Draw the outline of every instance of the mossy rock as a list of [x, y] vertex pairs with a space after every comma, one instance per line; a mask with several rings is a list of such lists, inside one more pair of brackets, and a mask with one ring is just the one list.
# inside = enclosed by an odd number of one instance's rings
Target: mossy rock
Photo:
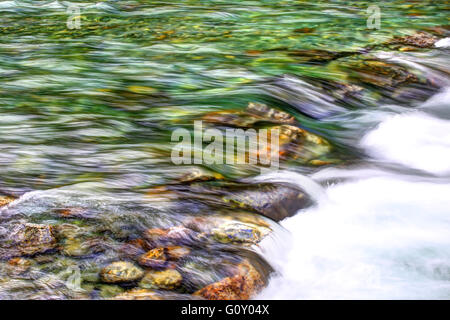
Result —
[[98, 287], [100, 296], [103, 298], [111, 298], [120, 294], [124, 292], [126, 290], [121, 287], [117, 285], [107, 285], [103, 284]]
[[54, 230], [53, 226], [48, 225], [28, 223], [24, 223], [17, 226], [13, 229], [9, 237], [10, 241], [10, 245], [15, 249], [19, 250], [21, 254], [26, 255], [33, 255], [37, 253], [42, 253], [56, 248], [57, 245], [57, 241], [54, 234]]
[[150, 289], [161, 289], [172, 290], [180, 286], [182, 281], [182, 276], [178, 271], [171, 269], [160, 271], [151, 271], [147, 272], [143, 279], [140, 281], [139, 286], [143, 288]]
[[144, 275], [144, 271], [133, 263], [125, 261], [118, 261], [112, 263], [101, 270], [100, 277], [103, 282], [110, 283], [132, 282], [141, 279]]
[[255, 244], [259, 242], [262, 238], [262, 232], [255, 226], [247, 224], [239, 223], [234, 223], [232, 222], [224, 224], [219, 227], [212, 230], [212, 234], [214, 239], [222, 243], [246, 243]]

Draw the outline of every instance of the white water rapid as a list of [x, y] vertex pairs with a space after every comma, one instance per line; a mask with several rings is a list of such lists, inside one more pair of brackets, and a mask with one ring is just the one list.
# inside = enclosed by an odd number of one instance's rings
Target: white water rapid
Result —
[[[312, 192], [319, 197], [315, 206], [301, 211], [296, 215], [280, 223], [288, 232], [276, 241], [270, 240], [263, 244], [262, 252], [279, 273], [271, 279], [268, 287], [257, 297], [264, 299], [450, 299], [450, 119], [436, 117], [434, 111], [450, 110], [449, 88], [427, 101], [421, 108], [386, 117], [379, 125], [361, 138], [360, 145], [372, 159], [372, 163], [355, 168], [337, 169], [324, 169], [309, 177], [325, 186], [323, 194], [318, 193], [315, 185]], [[279, 176], [271, 178], [275, 181], [296, 182], [296, 174], [289, 175], [284, 172]], [[303, 176], [297, 183], [303, 190], [309, 190]], [[325, 183], [339, 179], [339, 183]]]

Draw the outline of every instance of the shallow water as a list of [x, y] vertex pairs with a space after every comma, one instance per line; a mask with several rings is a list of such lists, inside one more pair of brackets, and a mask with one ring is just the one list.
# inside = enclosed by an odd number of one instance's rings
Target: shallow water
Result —
[[[185, 225], [195, 216], [239, 221], [240, 210], [221, 203], [222, 192], [212, 184], [188, 185], [179, 182], [182, 176], [193, 171], [195, 166], [175, 166], [170, 159], [170, 133], [179, 127], [192, 130], [193, 122], [208, 112], [226, 110], [242, 111], [251, 102], [261, 102], [294, 115], [301, 127], [330, 141], [335, 152], [319, 159], [331, 164], [321, 167], [299, 159], [281, 162], [281, 172], [259, 176], [260, 169], [254, 166], [202, 165], [233, 183], [278, 183], [300, 186], [316, 204], [279, 223], [251, 214], [266, 222], [273, 231], [259, 247], [214, 243], [188, 244], [193, 252], [189, 261], [178, 268], [188, 279], [177, 293], [186, 294], [229, 275], [231, 271], [214, 267], [225, 262], [234, 266], [241, 257], [257, 252], [265, 259], [254, 258], [263, 270], [275, 269], [268, 286], [258, 298], [449, 298], [450, 259], [447, 212], [450, 170], [449, 53], [445, 35], [433, 48], [403, 51], [386, 44], [392, 38], [448, 23], [445, 1], [421, 1], [413, 5], [404, 1], [379, 1], [382, 17], [380, 30], [366, 28], [368, 1], [313, 1], [283, 1], [275, 5], [272, 1], [187, 1], [179, 2], [131, 1], [110, 2], [20, 1], [0, 1], [0, 194], [13, 196], [18, 199], [1, 209], [0, 241], [19, 223], [28, 222], [77, 228], [80, 242], [96, 241], [101, 250], [73, 256], [64, 251], [33, 258], [38, 265], [22, 275], [9, 272], [6, 253], [0, 266], [0, 298], [103, 298], [95, 275], [109, 262], [124, 258], [120, 246], [140, 238], [146, 229]], [[359, 66], [362, 61], [379, 61], [403, 68], [394, 70], [400, 79], [406, 71], [418, 78], [413, 84], [397, 84]], [[80, 29], [68, 29], [67, 22], [74, 4], [80, 5]], [[341, 84], [357, 85], [358, 94], [345, 96]], [[170, 185], [175, 194], [154, 192], [155, 188]], [[65, 216], [62, 210], [79, 209], [80, 215]], [[46, 279], [53, 279], [55, 285], [47, 285]]]

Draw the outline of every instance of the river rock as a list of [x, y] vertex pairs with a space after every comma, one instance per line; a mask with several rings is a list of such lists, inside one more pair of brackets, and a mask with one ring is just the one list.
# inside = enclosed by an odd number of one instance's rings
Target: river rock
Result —
[[286, 125], [271, 128], [271, 131], [275, 129], [279, 130], [279, 138], [280, 154], [281, 158], [286, 158], [300, 160], [304, 163], [312, 164], [311, 162], [317, 158], [325, 156], [331, 152], [331, 145], [324, 139], [303, 129], [294, 126]]
[[143, 239], [135, 239], [128, 241], [119, 247], [119, 251], [121, 255], [121, 256], [125, 257], [129, 259], [137, 259], [145, 253], [149, 248], [145, 240]]
[[164, 248], [156, 248], [151, 250], [140, 256], [138, 261], [140, 265], [147, 267], [156, 268], [162, 268], [166, 266], [168, 264]]
[[181, 176], [180, 179], [180, 183], [188, 183], [202, 181], [220, 180], [224, 179], [224, 176], [218, 173], [214, 172], [201, 168], [195, 167], [187, 173]]
[[[208, 201], [216, 207], [229, 210], [238, 208], [239, 214], [247, 210], [246, 220], [259, 220], [248, 218], [252, 214], [258, 213], [273, 220], [278, 221], [293, 215], [300, 209], [310, 206], [313, 202], [311, 198], [302, 190], [294, 186], [270, 183], [247, 184], [243, 183], [230, 183], [220, 185], [204, 183], [191, 185], [188, 199], [198, 199], [202, 201]], [[216, 224], [218, 215], [207, 217], [193, 217], [183, 222], [196, 234], [191, 239], [195, 242], [199, 240], [200, 235], [208, 231], [208, 227]], [[267, 226], [268, 223], [260, 220], [257, 224]], [[241, 220], [245, 216], [236, 215], [236, 219]]]
[[429, 33], [421, 31], [412, 35], [401, 37], [396, 38], [392, 40], [392, 43], [405, 45], [408, 46], [413, 46], [421, 48], [429, 48], [433, 47], [434, 43], [438, 41], [438, 38]]
[[373, 58], [365, 58], [363, 59], [359, 58], [339, 63], [339, 67], [347, 70], [351, 79], [355, 81], [360, 81], [366, 84], [384, 88], [391, 89], [400, 85], [419, 82], [417, 77], [402, 66], [386, 62]]
[[62, 247], [62, 251], [65, 255], [77, 257], [78, 256], [83, 256], [89, 254], [90, 251], [89, 244], [77, 238], [69, 238], [64, 240], [64, 243]]
[[125, 292], [115, 296], [113, 299], [116, 300], [162, 300], [162, 297], [154, 291], [146, 289], [133, 289]]
[[132, 282], [141, 279], [144, 275], [144, 271], [140, 268], [130, 262], [124, 261], [118, 261], [112, 263], [101, 270], [100, 275], [102, 281], [109, 283]]
[[335, 89], [331, 93], [335, 98], [343, 101], [348, 102], [350, 98], [354, 98], [358, 95], [362, 93], [364, 89], [358, 85], [340, 82], [335, 82], [331, 85], [333, 85]]
[[166, 248], [165, 249], [165, 253], [168, 259], [171, 260], [178, 260], [183, 258], [189, 255], [191, 251], [189, 248], [181, 246], [171, 246]]
[[184, 258], [190, 254], [190, 249], [186, 247], [180, 246], [169, 246], [167, 247], [160, 247], [152, 249], [141, 255], [138, 259], [139, 264], [146, 267], [155, 268], [162, 268], [166, 267], [171, 269], [175, 268], [175, 264], [171, 262]]
[[233, 276], [225, 278], [218, 282], [209, 285], [195, 292], [194, 295], [200, 296], [209, 300], [247, 300], [251, 298], [261, 290], [264, 285], [264, 282], [260, 273], [246, 260], [237, 266], [237, 274]]
[[136, 288], [131, 290], [127, 291], [112, 298], [114, 300], [198, 300], [195, 296], [167, 291], [156, 291], [145, 289]]
[[264, 118], [268, 122], [284, 124], [291, 124], [295, 122], [295, 118], [291, 115], [283, 111], [268, 107], [266, 104], [260, 103], [250, 102], [247, 107], [245, 111], [249, 114], [258, 116]]
[[140, 281], [139, 286], [143, 288], [150, 289], [162, 289], [171, 290], [181, 285], [182, 280], [182, 276], [178, 271], [171, 269], [160, 271], [151, 271], [147, 272], [143, 279]]
[[262, 238], [262, 233], [256, 227], [249, 224], [238, 223], [234, 222], [230, 222], [222, 225], [220, 227], [212, 229], [212, 234], [216, 240], [222, 243], [248, 243], [255, 244], [259, 242]]
[[[274, 156], [281, 160], [295, 160], [304, 164], [313, 164], [315, 160], [329, 156], [332, 150], [331, 145], [324, 139], [317, 135], [295, 126], [289, 125], [282, 125], [268, 128], [267, 134], [262, 131], [258, 131], [259, 141], [267, 141], [266, 144], [259, 143], [258, 148], [254, 148], [250, 150], [249, 157], [256, 159], [261, 163], [261, 157], [262, 157], [272, 164]], [[275, 153], [272, 149], [272, 142], [274, 138], [275, 140], [278, 135], [278, 153]], [[334, 162], [337, 160], [329, 160]]]
[[60, 248], [63, 253], [68, 256], [79, 257], [91, 254], [92, 253], [100, 252], [104, 250], [105, 244], [103, 238], [93, 238], [90, 232], [89, 228], [82, 227], [72, 224], [68, 223], [64, 223], [55, 227], [56, 236], [60, 244]]
[[57, 215], [64, 218], [90, 218], [94, 217], [94, 213], [89, 210], [85, 208], [77, 207], [70, 207], [68, 208], [60, 208], [56, 210]]
[[15, 257], [17, 258], [13, 258], [8, 261], [8, 265], [12, 267], [12, 269], [13, 267], [15, 272], [20, 273], [25, 272], [30, 269], [33, 264], [33, 260], [21, 257]]
[[156, 228], [149, 229], [144, 232], [144, 238], [154, 247], [169, 245], [189, 244], [195, 241], [196, 233], [192, 230], [180, 225], [181, 226], [177, 226], [164, 229]]
[[314, 49], [308, 50], [293, 50], [289, 52], [289, 56], [295, 57], [300, 62], [321, 63], [326, 62], [350, 55], [355, 54], [354, 52], [333, 52], [324, 50]]
[[[212, 229], [231, 222], [249, 224], [261, 230], [269, 230], [270, 232], [272, 222], [271, 222], [266, 218], [259, 214], [253, 212], [231, 209], [233, 210], [218, 211], [214, 215], [210, 214], [202, 216], [190, 217], [185, 220], [185, 225], [194, 230], [198, 232], [205, 233], [211, 233]], [[263, 232], [264, 235], [267, 232]]]
[[247, 108], [243, 111], [232, 110], [224, 111], [210, 112], [203, 116], [202, 120], [206, 122], [229, 126], [246, 128], [251, 126], [258, 122], [268, 122], [278, 124], [291, 124], [295, 122], [295, 118], [289, 114], [283, 111], [268, 107], [266, 104], [250, 102]]
[[294, 215], [298, 210], [306, 207], [312, 204], [311, 199], [303, 192], [298, 189], [281, 185], [267, 184], [259, 184], [239, 189], [228, 191], [228, 194], [223, 197], [223, 200], [233, 206], [250, 210], [255, 211], [276, 221], [279, 221], [287, 217]]
[[54, 234], [54, 230], [53, 226], [45, 225], [41, 224], [25, 223], [17, 226], [13, 229], [9, 237], [11, 241], [11, 245], [14, 249], [18, 249], [22, 255], [32, 255], [38, 253], [42, 253], [55, 248], [57, 244], [57, 241]]
[[109, 285], [103, 284], [99, 286], [98, 287], [100, 296], [103, 298], [109, 298], [114, 297], [122, 293], [124, 293], [125, 290], [119, 286], [117, 285]]

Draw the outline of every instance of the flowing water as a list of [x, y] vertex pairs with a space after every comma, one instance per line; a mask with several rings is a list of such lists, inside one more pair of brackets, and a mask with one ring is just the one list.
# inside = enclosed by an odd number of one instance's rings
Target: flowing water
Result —
[[[98, 279], [102, 268], [117, 260], [136, 261], [136, 256], [150, 248], [134, 245], [148, 229], [184, 226], [202, 235], [192, 240], [187, 236], [180, 242], [190, 250], [189, 257], [175, 265], [184, 281], [171, 298], [189, 298], [194, 291], [230, 275], [243, 258], [251, 260], [269, 281], [257, 297], [269, 299], [376, 298], [450, 298], [450, 111], [448, 1], [377, 1], [381, 14], [380, 30], [367, 28], [368, 8], [374, 1], [208, 1], [36, 1], [0, 1], [0, 195], [15, 199], [0, 209], [0, 299], [86, 299], [109, 298], [135, 287], [136, 283], [107, 284]], [[171, 132], [182, 127], [192, 131], [194, 121], [214, 112], [242, 112], [250, 102], [263, 103], [293, 115], [301, 128], [328, 141], [334, 150], [307, 148], [296, 157], [281, 160], [280, 171], [261, 175], [258, 166], [220, 165], [175, 165], [171, 160]], [[268, 211], [233, 205], [223, 199], [256, 187], [266, 197], [261, 184], [302, 190], [311, 200], [294, 215], [278, 222], [259, 215]], [[49, 250], [24, 254], [16, 252], [9, 235], [28, 222], [58, 228], [57, 244]], [[270, 232], [259, 245], [211, 240], [210, 230], [225, 222], [247, 223]], [[432, 33], [436, 43], [424, 48], [390, 42], [396, 37], [411, 35], [420, 30]], [[215, 179], [185, 180], [187, 174], [206, 169]], [[231, 125], [224, 120], [211, 125], [221, 129]], [[79, 28], [69, 28], [69, 24], [79, 19]]]
[[[313, 175], [311, 179], [324, 183], [325, 192], [319, 197], [317, 206], [303, 211], [281, 223], [290, 232], [285, 241], [289, 243], [289, 252], [281, 258], [276, 252], [279, 248], [273, 248], [273, 244], [267, 244], [267, 259], [278, 261], [281, 275], [273, 280], [268, 288], [261, 294], [261, 298], [282, 299], [450, 299], [450, 256], [448, 231], [450, 227], [450, 218], [448, 214], [450, 185], [449, 180], [449, 146], [450, 121], [436, 118], [422, 111], [410, 111], [403, 114], [388, 115], [376, 128], [369, 131], [361, 140], [361, 145], [376, 162], [346, 169], [326, 169]], [[445, 94], [434, 100], [433, 106], [450, 105], [450, 101]], [[305, 178], [291, 173], [284, 176], [284, 181], [295, 183]], [[394, 164], [388, 170], [382, 167], [387, 163]], [[341, 183], [326, 183], [340, 178]]]

